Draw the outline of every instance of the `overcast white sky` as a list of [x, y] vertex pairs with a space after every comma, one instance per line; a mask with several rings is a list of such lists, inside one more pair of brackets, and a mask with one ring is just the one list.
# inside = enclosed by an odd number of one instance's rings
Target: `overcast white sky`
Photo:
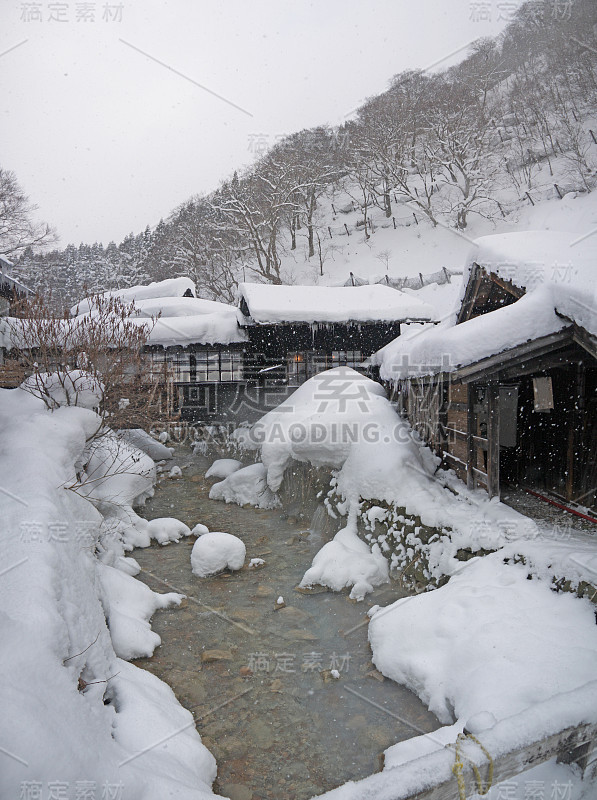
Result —
[[[1, 167], [13, 170], [43, 218], [57, 228], [62, 244], [118, 240], [157, 222], [192, 194], [210, 191], [236, 168], [253, 161], [257, 141], [273, 143], [276, 136], [324, 123], [338, 124], [368, 96], [384, 90], [391, 76], [407, 68], [426, 68], [444, 58], [435, 70], [461, 59], [472, 40], [500, 32], [520, 0], [322, 0], [318, 3], [305, 0], [121, 0], [86, 2], [76, 0], [0, 0]], [[199, 84], [241, 108], [236, 108], [195, 85]]]

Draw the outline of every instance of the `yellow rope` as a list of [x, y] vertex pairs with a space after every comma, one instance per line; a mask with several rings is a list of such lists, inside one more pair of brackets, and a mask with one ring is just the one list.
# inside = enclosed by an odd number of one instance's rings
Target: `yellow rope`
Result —
[[477, 794], [483, 796], [487, 794], [492, 786], [494, 765], [492, 757], [487, 750], [477, 738], [472, 733], [459, 733], [455, 745], [455, 762], [451, 770], [457, 779], [459, 794], [459, 800], [466, 800], [466, 787], [463, 772], [464, 768], [464, 764], [461, 757], [461, 745], [467, 738], [476, 743], [488, 760], [488, 774], [486, 783], [483, 780], [479, 768], [471, 759], [467, 759], [471, 764], [477, 784]]

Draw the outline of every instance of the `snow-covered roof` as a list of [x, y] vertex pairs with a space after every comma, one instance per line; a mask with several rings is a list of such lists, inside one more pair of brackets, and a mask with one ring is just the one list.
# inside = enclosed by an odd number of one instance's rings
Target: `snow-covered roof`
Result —
[[156, 317], [159, 313], [164, 317], [191, 317], [205, 315], [228, 313], [236, 313], [235, 307], [225, 303], [194, 297], [177, 297], [162, 296], [154, 298], [135, 300], [135, 313], [137, 317], [147, 318]]
[[[112, 296], [120, 299], [125, 303], [129, 303], [158, 298], [182, 298], [185, 293], [190, 291], [193, 297], [197, 296], [194, 282], [189, 277], [180, 277], [152, 283], [145, 285], [137, 285], [119, 290], [111, 290], [104, 293], [105, 297]], [[70, 313], [74, 316], [86, 313], [90, 310], [90, 298], [85, 298], [72, 307]]]
[[[195, 297], [196, 290], [193, 281], [189, 278], [182, 277], [116, 291], [104, 293], [104, 296], [119, 297], [124, 303], [134, 303], [135, 316], [131, 317], [131, 321], [140, 324], [147, 324], [149, 319], [159, 317], [152, 328], [148, 340], [148, 345], [175, 346], [186, 346], [192, 344], [213, 345], [218, 344], [225, 345], [246, 341], [246, 335], [238, 324], [236, 307], [223, 303]], [[84, 315], [90, 311], [90, 300], [86, 298], [71, 309], [71, 314]], [[190, 291], [193, 296], [183, 296]]]
[[30, 289], [13, 277], [10, 273], [14, 265], [5, 254], [0, 254], [0, 283], [14, 290], [22, 295], [29, 295], [32, 293]]
[[373, 322], [396, 322], [408, 320], [430, 320], [434, 318], [434, 309], [420, 300], [390, 287], [377, 284], [351, 287], [297, 286], [285, 286], [266, 284], [242, 283], [239, 288], [241, 297], [245, 300], [253, 323], [268, 324], [288, 322], [315, 323], [354, 322], [358, 323]]
[[449, 372], [561, 330], [575, 323], [592, 335], [597, 336], [597, 236], [576, 240], [570, 234], [545, 231], [488, 236], [478, 239], [471, 252], [463, 278], [462, 297], [473, 265], [477, 264], [527, 290], [525, 295], [512, 304], [456, 325], [456, 313], [452, 314], [436, 327], [424, 326], [408, 331], [372, 356], [371, 363], [379, 365], [382, 379], [391, 381], [413, 376]]
[[[148, 345], [175, 346], [186, 346], [192, 344], [218, 344], [225, 345], [246, 341], [246, 334], [238, 325], [235, 307], [230, 307], [233, 311], [224, 313], [200, 314], [193, 316], [176, 316], [170, 317], [162, 316], [156, 322], [149, 336]], [[140, 323], [147, 322], [145, 318], [137, 318]]]

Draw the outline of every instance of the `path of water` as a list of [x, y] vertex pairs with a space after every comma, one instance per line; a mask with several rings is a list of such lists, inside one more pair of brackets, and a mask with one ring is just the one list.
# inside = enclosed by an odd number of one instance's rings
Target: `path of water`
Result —
[[[183, 479], [162, 481], [143, 512], [149, 518], [173, 516], [192, 526], [200, 521], [214, 531], [223, 530], [241, 537], [247, 546], [247, 564], [241, 571], [202, 580], [191, 573], [190, 556], [194, 538], [164, 547], [155, 546], [132, 553], [144, 570], [138, 577], [157, 591], [168, 591], [165, 581], [187, 596], [181, 607], [158, 612], [152, 624], [163, 640], [153, 657], [136, 662], [171, 685], [180, 702], [193, 712], [201, 737], [218, 761], [218, 779], [213, 789], [237, 800], [263, 798], [274, 800], [304, 800], [351, 779], [360, 778], [380, 769], [383, 750], [395, 742], [438, 728], [438, 722], [413, 694], [375, 672], [367, 639], [366, 612], [371, 605], [388, 603], [404, 595], [396, 583], [379, 589], [361, 603], [350, 601], [346, 593], [301, 594], [295, 588], [323, 542], [322, 535], [291, 518], [284, 519], [280, 510], [264, 511], [208, 500], [210, 482], [203, 477], [210, 462], [179, 449], [176, 461], [183, 469]], [[257, 569], [248, 569], [249, 558], [263, 558], [265, 565]], [[277, 597], [282, 596], [287, 607], [276, 610]], [[340, 672], [339, 680], [331, 676], [332, 668]]]

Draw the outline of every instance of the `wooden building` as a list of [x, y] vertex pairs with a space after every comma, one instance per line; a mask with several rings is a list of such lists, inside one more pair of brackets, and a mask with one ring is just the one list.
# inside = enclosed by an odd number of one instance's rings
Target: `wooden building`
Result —
[[[434, 310], [413, 296], [382, 285], [354, 287], [279, 286], [266, 284], [240, 284], [239, 308], [211, 303], [207, 314], [194, 316], [160, 317], [151, 335], [148, 350], [151, 372], [167, 386], [166, 401], [186, 421], [197, 422], [253, 421], [281, 402], [304, 381], [323, 370], [345, 365], [360, 369], [365, 358], [398, 336], [403, 322], [432, 320]], [[181, 297], [176, 301], [177, 313], [182, 314], [186, 306], [209, 302]], [[219, 306], [213, 314], [210, 306]]]
[[591, 243], [574, 251], [570, 246], [571, 236], [544, 232], [484, 237], [478, 241], [479, 246], [467, 274], [461, 305], [454, 319], [419, 335], [403, 337], [385, 358], [378, 359], [382, 374], [401, 410], [428, 443], [471, 487], [484, 487], [491, 496], [499, 496], [503, 486], [514, 485], [549, 493], [591, 508], [597, 501], [597, 308], [595, 289], [597, 282], [597, 247]]

